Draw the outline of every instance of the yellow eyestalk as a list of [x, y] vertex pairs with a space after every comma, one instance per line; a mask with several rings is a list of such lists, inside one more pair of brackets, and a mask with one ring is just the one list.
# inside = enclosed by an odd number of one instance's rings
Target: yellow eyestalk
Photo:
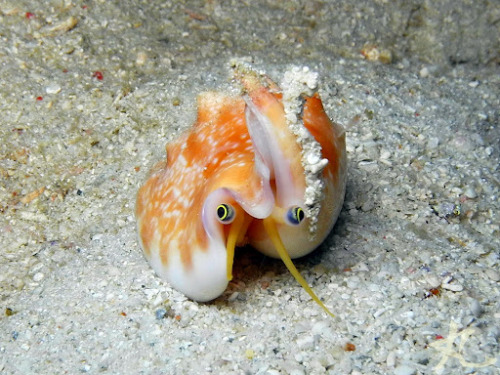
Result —
[[227, 254], [227, 270], [226, 268], [228, 282], [232, 280], [232, 271], [234, 259], [235, 248], [238, 242], [242, 242], [242, 232], [247, 230], [250, 221], [245, 219], [245, 215], [241, 214], [236, 214], [230, 228], [226, 246]]

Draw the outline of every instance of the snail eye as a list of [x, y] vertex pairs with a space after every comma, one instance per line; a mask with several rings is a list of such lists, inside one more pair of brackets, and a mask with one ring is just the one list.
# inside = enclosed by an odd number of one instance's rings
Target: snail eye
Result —
[[301, 223], [304, 219], [305, 217], [305, 213], [303, 209], [301, 207], [295, 206], [296, 207], [292, 207], [287, 211], [286, 216], [286, 218], [289, 223], [293, 225], [297, 225]]
[[227, 204], [221, 204], [217, 206], [217, 216], [219, 221], [224, 224], [228, 224], [232, 222], [235, 216], [235, 212], [233, 207], [231, 205]]

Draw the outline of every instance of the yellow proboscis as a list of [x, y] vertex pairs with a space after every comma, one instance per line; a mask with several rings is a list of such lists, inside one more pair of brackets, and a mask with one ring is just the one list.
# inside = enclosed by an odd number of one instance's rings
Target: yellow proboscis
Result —
[[334, 315], [323, 303], [317, 296], [299, 272], [293, 263], [287, 251], [284, 246], [277, 229], [276, 224], [273, 218], [269, 217], [265, 219], [264, 218], [263, 222], [265, 229], [274, 245], [280, 257], [289, 271], [297, 281], [318, 305], [328, 314], [334, 318]]
[[[284, 264], [296, 280], [319, 306], [329, 315], [334, 317], [334, 315], [324, 304], [314, 292], [307, 282], [302, 276], [293, 263], [279, 235], [276, 225], [276, 219], [269, 217], [263, 220], [263, 224], [266, 231]], [[243, 241], [243, 237], [251, 221], [252, 220], [245, 220], [244, 215], [236, 215], [229, 231], [226, 247], [227, 251], [227, 277], [228, 281], [232, 280], [232, 271], [234, 259], [235, 248], [237, 244]]]

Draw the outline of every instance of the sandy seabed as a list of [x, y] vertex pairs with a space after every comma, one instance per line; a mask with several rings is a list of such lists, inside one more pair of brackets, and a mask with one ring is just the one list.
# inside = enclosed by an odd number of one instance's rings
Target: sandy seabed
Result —
[[[330, 24], [324, 8], [301, 9], [315, 24], [262, 26], [252, 35], [226, 32], [227, 8], [193, 2], [139, 4], [131, 1], [119, 5], [108, 2], [20, 2], [0, 3], [0, 373], [5, 374], [296, 374], [500, 374], [500, 222], [499, 218], [500, 160], [500, 76], [498, 66], [460, 64], [446, 67], [372, 49], [369, 53], [354, 55], [349, 51], [322, 49], [319, 31]], [[294, 263], [336, 317], [330, 319], [299, 286], [282, 263], [245, 248], [237, 252], [234, 276], [227, 291], [212, 303], [194, 303], [158, 278], [146, 262], [137, 243], [134, 216], [135, 195], [152, 164], [165, 157], [164, 146], [195, 121], [197, 93], [208, 90], [231, 91], [229, 59], [244, 56], [278, 82], [291, 65], [307, 66], [320, 74], [320, 91], [328, 115], [346, 128], [349, 164], [347, 195], [338, 223], [323, 245], [313, 254]], [[268, 4], [269, 20], [252, 10], [232, 14], [232, 21], [245, 29], [295, 12], [294, 8], [274, 8]], [[310, 27], [318, 34], [317, 45], [300, 41]], [[359, 45], [360, 34], [354, 34], [352, 45]]]

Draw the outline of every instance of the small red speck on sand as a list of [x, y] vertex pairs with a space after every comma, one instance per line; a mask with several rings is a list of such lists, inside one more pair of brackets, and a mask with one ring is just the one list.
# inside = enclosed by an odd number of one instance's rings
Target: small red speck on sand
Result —
[[98, 71], [95, 71], [92, 75], [92, 77], [96, 78], [98, 80], [103, 80], [103, 76], [102, 72]]
[[35, 18], [35, 14], [31, 12], [27, 12], [26, 11], [25, 16], [27, 19], [31, 19]]
[[121, 312], [121, 315], [125, 317], [128, 315], [124, 312]]
[[435, 338], [437, 340], [441, 340], [445, 338], [441, 335], [436, 335]]
[[432, 288], [428, 291], [433, 295], [438, 296], [440, 295], [440, 290], [436, 288]]
[[83, 5], [82, 8], [82, 9], [86, 9], [89, 7], [87, 5]]
[[470, 198], [465, 195], [461, 195], [459, 198], [459, 202], [462, 203], [466, 202], [466, 201]]
[[356, 346], [353, 343], [347, 342], [344, 347], [344, 350], [347, 351], [354, 351], [356, 350]]
[[415, 115], [416, 117], [420, 116], [420, 113], [416, 112], [415, 111]]
[[42, 101], [43, 99], [43, 97], [41, 96], [39, 96], [37, 97], [36, 98], [37, 101]]
[[181, 319], [181, 315], [176, 315], [175, 318], [175, 320], [180, 321]]

